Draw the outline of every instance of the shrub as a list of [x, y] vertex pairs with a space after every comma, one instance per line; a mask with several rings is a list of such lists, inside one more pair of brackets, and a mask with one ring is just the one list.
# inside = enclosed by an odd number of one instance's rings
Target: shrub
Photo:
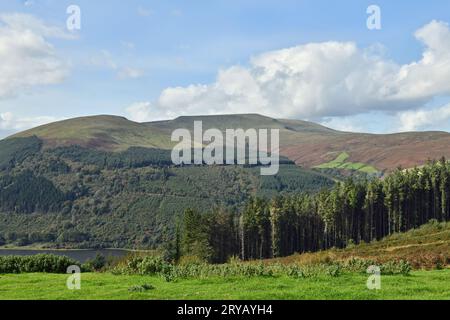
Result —
[[95, 258], [86, 262], [86, 267], [90, 270], [99, 271], [103, 269], [106, 266], [107, 262], [105, 256], [100, 254], [97, 254]]
[[303, 271], [299, 266], [295, 265], [291, 265], [286, 267], [286, 271], [285, 271], [288, 276], [294, 278], [304, 278], [305, 276], [304, 272]]
[[166, 282], [171, 282], [175, 280], [176, 276], [175, 267], [172, 265], [168, 264], [164, 266], [160, 273], [161, 273], [161, 275]]
[[353, 272], [357, 272], [366, 273], [367, 268], [372, 265], [376, 265], [376, 263], [372, 260], [353, 257], [351, 257], [351, 258], [343, 262], [342, 266], [346, 271]]
[[348, 239], [347, 242], [346, 248], [349, 249], [351, 249], [355, 247], [355, 241], [352, 239]]
[[126, 265], [125, 269], [127, 270], [131, 273], [138, 273], [139, 267], [143, 260], [143, 257], [141, 256], [131, 256], [130, 258], [126, 260]]
[[168, 263], [165, 262], [162, 257], [158, 256], [147, 256], [142, 259], [137, 265], [138, 270], [139, 274], [144, 275], [154, 275], [163, 271], [164, 268]]
[[78, 262], [65, 256], [61, 256], [46, 254], [38, 254], [40, 255], [28, 256], [6, 256], [0, 257], [0, 273], [4, 274], [11, 273], [36, 273], [40, 272], [49, 273], [66, 273], [68, 267], [72, 265], [79, 265]]
[[409, 262], [402, 260], [398, 261], [390, 261], [381, 265], [380, 269], [382, 274], [387, 275], [393, 275], [398, 274], [405, 275], [409, 275], [411, 271], [411, 266]]
[[132, 255], [125, 260], [120, 264], [111, 269], [112, 274], [130, 274], [151, 275], [155, 275], [160, 273], [164, 271], [170, 264], [164, 261], [163, 257], [159, 256], [146, 256]]
[[[373, 261], [368, 259], [355, 258], [351, 258], [345, 261], [303, 265], [293, 264], [283, 265], [278, 263], [266, 264], [262, 262], [242, 262], [237, 259], [232, 259], [228, 264], [214, 264], [202, 263], [195, 259], [184, 259], [178, 264], [173, 264], [165, 262], [162, 258], [157, 256], [139, 257], [134, 256], [129, 258], [121, 265], [113, 269], [113, 274], [125, 274], [160, 275], [165, 281], [169, 282], [179, 279], [195, 278], [199, 279], [211, 277], [262, 277], [287, 276], [293, 278], [311, 278], [322, 276], [338, 277], [344, 272], [357, 272], [366, 273], [369, 266], [378, 264]], [[409, 274], [411, 270], [411, 266], [408, 262], [400, 260], [401, 261], [391, 261], [383, 264], [379, 264], [382, 274], [401, 274], [405, 275]]]
[[333, 264], [329, 266], [327, 270], [328, 275], [333, 276], [331, 277], [336, 277], [340, 276], [341, 272], [341, 268], [340, 264]]

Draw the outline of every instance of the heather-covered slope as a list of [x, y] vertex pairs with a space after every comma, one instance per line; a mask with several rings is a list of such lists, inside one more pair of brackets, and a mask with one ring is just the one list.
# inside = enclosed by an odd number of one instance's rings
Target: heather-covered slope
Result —
[[[450, 134], [442, 132], [407, 133], [388, 135], [376, 135], [340, 132], [309, 122], [293, 120], [279, 120], [252, 114], [217, 116], [181, 117], [174, 120], [145, 123], [137, 123], [121, 117], [109, 116], [84, 117], [57, 122], [29, 130], [0, 141], [0, 244], [21, 245], [29, 244], [74, 247], [108, 246], [113, 247], [154, 247], [173, 235], [175, 222], [186, 208], [193, 207], [205, 213], [218, 206], [230, 210], [240, 210], [249, 197], [256, 195], [270, 197], [280, 193], [315, 192], [334, 183], [329, 174], [339, 178], [338, 171], [378, 174], [389, 172], [399, 166], [410, 167], [423, 164], [429, 158], [450, 157]], [[262, 177], [258, 167], [227, 166], [173, 166], [169, 155], [174, 144], [170, 140], [171, 131], [180, 128], [191, 129], [195, 120], [203, 120], [203, 129], [214, 128], [224, 129], [231, 128], [274, 128], [280, 130], [281, 155], [289, 157], [292, 162], [284, 161], [277, 176]]]
[[45, 149], [60, 146], [77, 145], [95, 149], [111, 151], [123, 151], [132, 146], [152, 148], [171, 149], [174, 144], [170, 140], [170, 136], [173, 130], [180, 128], [192, 129], [194, 121], [202, 120], [204, 130], [211, 128], [218, 128], [223, 130], [229, 128], [272, 128], [280, 130], [280, 140], [281, 154], [287, 157], [301, 166], [311, 168], [329, 163], [344, 153], [348, 154], [347, 162], [362, 164], [379, 172], [389, 172], [398, 167], [408, 168], [423, 165], [427, 159], [437, 159], [443, 156], [450, 157], [450, 134], [445, 132], [416, 132], [381, 135], [358, 133], [339, 132], [311, 122], [296, 120], [278, 120], [254, 114], [238, 115], [204, 116], [182, 117], [173, 120], [143, 123], [136, 123], [121, 117], [109, 116], [100, 116], [71, 119], [46, 125], [17, 134], [13, 137], [23, 137], [36, 136], [43, 140]]

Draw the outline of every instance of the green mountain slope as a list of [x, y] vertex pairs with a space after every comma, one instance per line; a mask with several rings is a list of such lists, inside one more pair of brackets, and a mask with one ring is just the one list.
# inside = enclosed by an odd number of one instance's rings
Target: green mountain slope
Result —
[[255, 114], [244, 114], [240, 115], [228, 115], [181, 117], [173, 120], [142, 123], [133, 122], [122, 117], [110, 116], [97, 116], [71, 119], [39, 127], [15, 135], [12, 137], [25, 137], [36, 136], [42, 140], [44, 148], [75, 145], [106, 151], [123, 151], [131, 147], [138, 147], [170, 149], [175, 145], [169, 140], [174, 129], [185, 128], [192, 130], [194, 121], [202, 120], [204, 130], [211, 128], [228, 129], [271, 128], [280, 130], [280, 155], [287, 157], [302, 167], [313, 168], [327, 167], [327, 164], [335, 160], [337, 155], [345, 152], [349, 156], [345, 163], [359, 164], [356, 166], [345, 166], [339, 169], [366, 171], [358, 168], [370, 168], [370, 172], [377, 172], [381, 173], [390, 172], [398, 167], [409, 168], [422, 165], [429, 159], [437, 159], [444, 156], [450, 159], [450, 134], [445, 132], [416, 132], [382, 135], [342, 132], [330, 129], [315, 123], [297, 120], [274, 119]]
[[331, 186], [333, 181], [322, 175], [289, 163], [282, 164], [278, 176], [261, 177], [259, 167], [229, 166], [172, 166], [169, 149], [132, 147], [122, 151], [104, 151], [100, 149], [71, 144], [66, 146], [53, 147], [34, 135], [29, 137], [12, 137], [0, 142], [0, 163], [7, 164], [0, 168], [0, 244], [19, 245], [44, 245], [82, 248], [102, 246], [107, 247], [152, 248], [173, 236], [176, 219], [188, 208], [193, 208], [206, 212], [218, 208], [237, 211], [251, 195], [272, 196], [279, 192], [317, 191], [322, 188]]
[[52, 148], [62, 146], [78, 145], [84, 147], [101, 150], [116, 151], [123, 151], [133, 146], [155, 148], [170, 148], [171, 145], [170, 138], [164, 131], [131, 121], [121, 117], [101, 115], [103, 116], [84, 117], [66, 120], [53, 123], [22, 132], [12, 137], [26, 137], [35, 136], [43, 140], [45, 148]]
[[[98, 246], [123, 247], [154, 247], [173, 234], [177, 217], [188, 207], [198, 208], [202, 213], [219, 206], [228, 210], [238, 210], [249, 197], [255, 195], [271, 197], [279, 193], [302, 192], [315, 192], [334, 183], [328, 176], [317, 171], [321, 168], [326, 172], [337, 169], [361, 171], [371, 173], [388, 172], [400, 165], [407, 167], [424, 164], [427, 158], [450, 157], [450, 134], [441, 132], [406, 133], [390, 135], [376, 135], [340, 132], [309, 122], [294, 120], [279, 120], [253, 114], [243, 115], [181, 117], [174, 120], [143, 123], [137, 123], [121, 117], [103, 115], [66, 120], [31, 129], [0, 141], [0, 244], [40, 244], [49, 243], [53, 246], [87, 247]], [[174, 144], [170, 140], [171, 131], [180, 128], [192, 128], [195, 120], [203, 120], [203, 129], [216, 128], [223, 130], [230, 128], [274, 128], [280, 130], [280, 153], [292, 161], [284, 161], [275, 177], [261, 177], [259, 167], [227, 166], [173, 166], [169, 155]]]

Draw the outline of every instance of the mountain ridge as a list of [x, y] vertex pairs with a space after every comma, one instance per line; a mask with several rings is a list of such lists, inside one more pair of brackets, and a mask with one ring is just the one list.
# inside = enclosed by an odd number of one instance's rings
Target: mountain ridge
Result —
[[[165, 237], [175, 235], [176, 220], [189, 208], [204, 212], [215, 210], [240, 211], [250, 197], [271, 198], [280, 194], [316, 193], [331, 186], [344, 175], [368, 175], [383, 176], [401, 165], [405, 168], [425, 163], [428, 158], [450, 157], [450, 134], [441, 132], [407, 133], [392, 135], [377, 135], [341, 132], [302, 120], [279, 120], [257, 115], [239, 115], [196, 117], [182, 117], [174, 120], [145, 123], [137, 123], [120, 116], [102, 115], [70, 119], [46, 125], [22, 132], [0, 141], [0, 242], [22, 245], [47, 243], [51, 246], [82, 248], [103, 247], [152, 248], [164, 242]], [[203, 130], [210, 127], [229, 128], [276, 128], [280, 130], [280, 153], [283, 157], [278, 175], [261, 177], [259, 166], [215, 166], [197, 165], [175, 166], [171, 160], [171, 132], [178, 128], [192, 128], [195, 119], [203, 120]]]
[[121, 116], [104, 115], [81, 117], [55, 122], [18, 133], [7, 138], [36, 136], [43, 140], [44, 148], [51, 148], [74, 145], [106, 151], [123, 151], [131, 147], [170, 149], [175, 145], [170, 139], [172, 131], [179, 128], [186, 128], [192, 130], [194, 121], [202, 120], [204, 129], [215, 128], [222, 130], [229, 128], [256, 129], [266, 128], [280, 130], [280, 154], [296, 162], [297, 165], [312, 168], [316, 167], [334, 160], [339, 153], [348, 153], [350, 161], [354, 163], [362, 163], [372, 166], [381, 172], [389, 172], [399, 167], [407, 168], [422, 165], [429, 159], [437, 159], [443, 157], [450, 157], [450, 133], [442, 131], [404, 132], [385, 134], [359, 133], [338, 131], [313, 122], [289, 119], [276, 119], [258, 114], [232, 114], [225, 115], [183, 116], [170, 120], [147, 122], [135, 122]]

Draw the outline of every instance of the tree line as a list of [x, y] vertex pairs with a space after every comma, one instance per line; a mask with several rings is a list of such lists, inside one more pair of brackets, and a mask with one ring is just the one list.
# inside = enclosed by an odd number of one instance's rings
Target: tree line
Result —
[[316, 194], [279, 195], [271, 199], [251, 198], [240, 212], [231, 212], [224, 209], [215, 209], [209, 214], [203, 214], [190, 209], [186, 211], [176, 233], [176, 242], [172, 249], [177, 253], [177, 258], [181, 255], [195, 256], [211, 262], [224, 262], [232, 256], [238, 256], [242, 259], [260, 259], [285, 256], [300, 252], [312, 252], [336, 247], [341, 248], [353, 243], [370, 242], [394, 233], [406, 231], [426, 223], [430, 220], [446, 221], [450, 220], [450, 165], [444, 158], [439, 161], [430, 161], [424, 167], [407, 170], [399, 169], [384, 179], [365, 179], [356, 181], [350, 178]]

